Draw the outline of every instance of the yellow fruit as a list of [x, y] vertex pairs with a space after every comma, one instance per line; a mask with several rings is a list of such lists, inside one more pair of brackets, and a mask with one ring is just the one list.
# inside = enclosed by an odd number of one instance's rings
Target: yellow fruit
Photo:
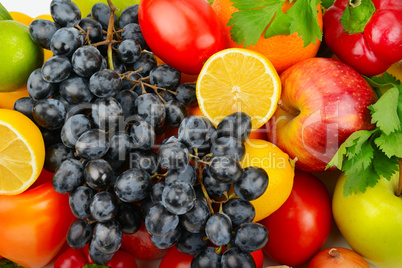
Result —
[[23, 87], [14, 91], [8, 92], [0, 92], [0, 108], [11, 109], [13, 109], [14, 105], [15, 102], [19, 99], [23, 97], [28, 97], [29, 95], [28, 91], [26, 86]]
[[38, 127], [27, 117], [21, 113], [13, 110], [4, 109], [0, 109], [0, 195], [15, 195], [23, 192], [36, 181], [43, 167], [45, 156], [45, 149], [43, 137]]
[[221, 120], [226, 116], [234, 112], [241, 111], [247, 113], [252, 119], [252, 128], [257, 129], [267, 122], [276, 110], [277, 104], [281, 94], [281, 84], [280, 79], [275, 69], [269, 60], [261, 54], [250, 50], [239, 48], [233, 48], [220, 51], [211, 56], [204, 65], [197, 80], [196, 91], [199, 106], [202, 112], [214, 125], [218, 125]]
[[34, 19], [28, 15], [25, 14], [20, 12], [10, 11], [10, 14], [14, 20], [22, 23], [26, 25], [27, 26], [31, 25], [30, 24]]
[[40, 67], [43, 62], [43, 49], [34, 43], [31, 38], [29, 32], [28, 27], [22, 23], [12, 20], [8, 20], [6, 21], [0, 21], [0, 57], [1, 61], [0, 66], [0, 92], [14, 91], [26, 85], [27, 80], [32, 71]]
[[251, 201], [256, 210], [254, 222], [260, 221], [274, 212], [286, 201], [290, 194], [293, 186], [294, 176], [294, 165], [288, 155], [285, 153], [275, 145], [267, 141], [258, 139], [250, 139], [245, 142], [246, 151], [245, 156], [241, 163], [242, 167], [255, 166], [263, 168], [268, 174], [269, 181], [267, 189], [264, 194], [255, 200]]

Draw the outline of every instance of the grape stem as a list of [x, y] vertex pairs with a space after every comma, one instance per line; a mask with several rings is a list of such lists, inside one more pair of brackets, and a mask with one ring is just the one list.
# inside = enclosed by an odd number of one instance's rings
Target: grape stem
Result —
[[113, 41], [118, 42], [118, 41], [113, 40], [114, 26], [115, 12], [117, 9], [113, 4], [111, 0], [107, 0], [108, 4], [110, 8], [111, 12], [108, 25], [106, 41], [108, 48], [107, 52], [109, 69], [114, 70], [112, 52], [113, 52], [112, 47]]

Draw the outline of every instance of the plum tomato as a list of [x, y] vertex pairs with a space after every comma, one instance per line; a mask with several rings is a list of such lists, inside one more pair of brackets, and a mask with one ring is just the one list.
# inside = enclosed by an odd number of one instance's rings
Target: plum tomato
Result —
[[331, 201], [330, 196], [325, 186], [318, 178], [311, 174], [303, 171], [295, 170], [294, 184], [290, 196], [279, 209], [266, 218], [260, 221], [267, 229], [269, 233], [269, 239], [263, 250], [269, 257], [278, 262], [290, 266], [298, 266], [304, 264], [318, 252], [324, 244], [328, 237], [331, 229], [332, 221]]
[[213, 9], [206, 0], [141, 0], [138, 15], [140, 27], [147, 44], [153, 52], [167, 64], [186, 74], [198, 74], [202, 68], [203, 64], [210, 56], [226, 47], [222, 27]]

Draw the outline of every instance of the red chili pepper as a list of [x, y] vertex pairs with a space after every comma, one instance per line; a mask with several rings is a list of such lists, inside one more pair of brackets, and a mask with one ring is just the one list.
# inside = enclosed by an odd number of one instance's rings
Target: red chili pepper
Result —
[[394, 63], [402, 59], [402, 0], [335, 0], [334, 4], [324, 13], [324, 36], [327, 45], [340, 60], [350, 65], [360, 73], [364, 75], [370, 76], [379, 74], [385, 71]]
[[[70, 248], [61, 254], [55, 261], [54, 268], [80, 268], [84, 267], [88, 264], [93, 263], [89, 256], [88, 249], [88, 244], [86, 246], [80, 249]], [[136, 260], [135, 260], [134, 256], [127, 252], [122, 250], [117, 250], [119, 251], [115, 252], [113, 258], [105, 265], [111, 268], [137, 268]], [[98, 266], [101, 267], [106, 267], [104, 266]], [[90, 267], [95, 267], [91, 265]]]

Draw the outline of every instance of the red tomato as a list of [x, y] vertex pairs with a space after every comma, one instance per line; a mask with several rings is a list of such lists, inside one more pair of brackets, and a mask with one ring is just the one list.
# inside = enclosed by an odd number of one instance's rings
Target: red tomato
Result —
[[269, 235], [269, 239], [263, 251], [274, 260], [280, 263], [290, 266], [297, 266], [305, 263], [317, 253], [324, 244], [328, 237], [330, 232], [332, 221], [331, 202], [329, 194], [322, 182], [312, 174], [296, 170], [292, 192], [286, 202], [276, 211], [266, 218], [259, 222], [267, 228]]
[[263, 267], [264, 257], [263, 251], [261, 249], [259, 250], [251, 253], [251, 254], [255, 262], [256, 266], [256, 268], [261, 268]]
[[199, 74], [204, 62], [213, 54], [225, 48], [225, 44], [223, 30], [214, 11], [206, 0], [141, 0], [139, 7], [139, 12], [138, 17], [141, 30], [147, 44], [154, 53], [167, 64], [186, 74]]

